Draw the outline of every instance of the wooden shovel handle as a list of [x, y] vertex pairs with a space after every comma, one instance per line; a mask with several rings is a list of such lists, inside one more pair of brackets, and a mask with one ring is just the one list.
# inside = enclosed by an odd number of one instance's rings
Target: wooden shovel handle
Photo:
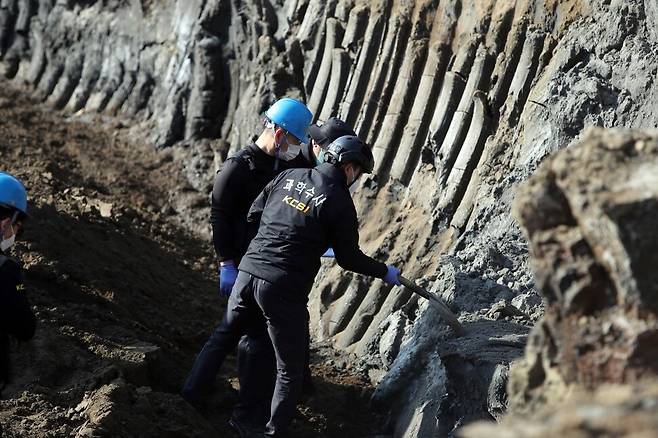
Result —
[[457, 334], [463, 333], [463, 328], [457, 318], [443, 302], [443, 301], [423, 288], [419, 286], [412, 281], [399, 274], [399, 279], [402, 284], [413, 292], [429, 300], [431, 305], [438, 311], [440, 315], [455, 332]]

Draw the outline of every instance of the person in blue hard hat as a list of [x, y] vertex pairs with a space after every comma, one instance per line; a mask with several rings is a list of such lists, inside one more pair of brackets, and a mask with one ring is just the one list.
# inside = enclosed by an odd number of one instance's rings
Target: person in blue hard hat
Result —
[[[246, 146], [226, 161], [216, 176], [211, 199], [211, 222], [213, 237], [213, 242], [219, 265], [219, 295], [225, 297], [229, 296], [237, 275], [237, 267], [248, 246], [251, 237], [248, 233], [246, 217], [251, 204], [265, 186], [280, 172], [293, 166], [312, 167], [316, 164], [314, 160], [305, 160], [300, 153], [302, 143], [309, 144], [308, 129], [313, 116], [304, 104], [292, 98], [282, 98], [274, 103], [265, 113], [263, 131]], [[273, 349], [266, 331], [265, 321], [261, 320], [254, 324], [252, 329], [240, 342], [238, 349], [238, 373], [240, 381], [239, 402], [232, 415], [231, 425], [239, 431], [251, 427], [250, 423], [264, 423], [269, 414], [269, 405], [274, 384], [275, 366]], [[183, 397], [193, 404], [198, 404], [209, 390], [217, 374], [214, 346], [210, 339], [198, 354], [195, 363], [184, 384], [182, 391]]]
[[239, 265], [239, 273], [231, 294], [224, 318], [211, 336], [216, 362], [212, 366], [219, 367], [226, 356], [235, 346], [242, 335], [252, 329], [253, 323], [264, 318], [275, 351], [277, 374], [276, 383], [264, 436], [286, 437], [301, 392], [303, 379], [307, 318], [306, 307], [308, 296], [320, 266], [320, 258], [328, 247], [332, 247], [338, 264], [344, 269], [379, 278], [392, 285], [400, 285], [398, 268], [367, 257], [359, 248], [358, 219], [349, 188], [362, 174], [372, 172], [375, 163], [370, 148], [355, 136], [342, 136], [331, 143], [325, 151], [325, 162], [312, 169], [291, 169], [283, 172], [267, 185], [251, 206], [247, 219], [250, 224], [258, 229]]
[[9, 342], [11, 336], [20, 341], [28, 341], [33, 337], [35, 332], [36, 320], [25, 293], [21, 266], [14, 260], [8, 257], [6, 253], [13, 245], [18, 233], [27, 217], [27, 195], [23, 184], [13, 176], [0, 171], [0, 319], [0, 393], [10, 379], [10, 361]]

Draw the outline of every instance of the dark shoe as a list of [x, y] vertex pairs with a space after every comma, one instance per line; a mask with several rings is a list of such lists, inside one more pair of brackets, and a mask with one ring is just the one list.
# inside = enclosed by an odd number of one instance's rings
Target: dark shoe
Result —
[[264, 437], [264, 428], [255, 426], [239, 420], [235, 417], [229, 418], [229, 424], [238, 434], [240, 438], [260, 438]]

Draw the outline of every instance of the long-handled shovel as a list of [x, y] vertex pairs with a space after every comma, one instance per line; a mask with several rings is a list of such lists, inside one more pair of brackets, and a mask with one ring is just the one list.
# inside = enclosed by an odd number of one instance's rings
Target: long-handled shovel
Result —
[[400, 283], [417, 294], [428, 300], [433, 307], [438, 311], [440, 315], [448, 324], [452, 328], [456, 335], [460, 335], [464, 333], [464, 330], [457, 318], [443, 302], [443, 301], [423, 288], [417, 285], [412, 281], [399, 274]]

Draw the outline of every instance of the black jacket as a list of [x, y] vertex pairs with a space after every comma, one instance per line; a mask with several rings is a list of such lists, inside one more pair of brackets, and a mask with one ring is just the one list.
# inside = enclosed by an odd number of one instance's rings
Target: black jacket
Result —
[[25, 294], [21, 267], [14, 261], [6, 257], [0, 251], [0, 390], [9, 379], [9, 335], [20, 341], [28, 341], [34, 336], [36, 320]]
[[267, 186], [255, 201], [249, 212], [248, 221], [260, 224], [256, 237], [252, 241], [240, 264], [239, 269], [289, 290], [291, 299], [306, 299], [320, 266], [320, 257], [328, 247], [333, 247], [337, 263], [345, 269], [366, 275], [382, 278], [387, 274], [387, 266], [363, 254], [359, 247], [358, 219], [343, 171], [326, 162], [313, 169], [294, 169], [283, 172]]
[[[255, 199], [265, 186], [269, 182], [276, 176], [275, 165], [275, 158], [265, 153], [253, 142], [225, 161], [214, 182], [211, 203], [211, 214], [210, 218], [213, 234], [213, 243], [219, 261], [234, 259], [239, 260], [245, 253], [251, 238], [248, 231], [246, 218], [250, 207]], [[297, 158], [289, 162], [279, 161], [279, 171], [295, 167], [311, 167], [316, 165], [300, 154]]]

